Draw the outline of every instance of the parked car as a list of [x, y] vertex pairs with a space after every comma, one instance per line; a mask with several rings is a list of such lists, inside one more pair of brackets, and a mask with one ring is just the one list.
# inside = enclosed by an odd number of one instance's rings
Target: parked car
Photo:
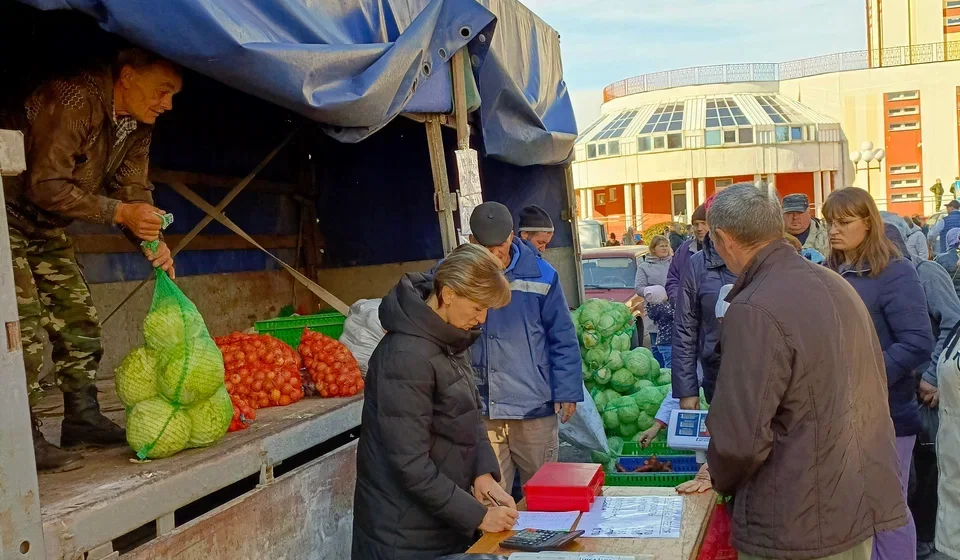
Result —
[[[586, 298], [596, 298], [623, 303], [631, 307], [635, 316], [639, 315], [641, 301], [635, 290], [635, 279], [639, 260], [650, 251], [646, 245], [633, 245], [590, 249], [582, 251], [582, 272]], [[632, 341], [632, 347], [640, 346], [644, 341], [645, 334], [642, 321], [638, 316], [637, 328]]]

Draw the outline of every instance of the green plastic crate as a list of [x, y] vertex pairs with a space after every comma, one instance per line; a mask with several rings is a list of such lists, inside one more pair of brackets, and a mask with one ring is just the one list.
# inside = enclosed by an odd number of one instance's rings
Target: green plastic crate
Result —
[[317, 332], [338, 340], [344, 329], [345, 316], [338, 312], [326, 312], [307, 316], [295, 316], [259, 321], [255, 323], [255, 329], [258, 334], [267, 334], [273, 336], [297, 349], [304, 329], [308, 328], [312, 331]]
[[691, 474], [685, 473], [605, 473], [605, 485], [610, 486], [658, 487], [675, 487], [680, 484], [695, 479], [696, 473]]
[[621, 456], [646, 456], [650, 455], [665, 456], [676, 456], [695, 455], [695, 451], [685, 450], [675, 450], [667, 446], [666, 442], [654, 440], [647, 448], [641, 448], [638, 442], [634, 441], [630, 441], [624, 442], [624, 444]]

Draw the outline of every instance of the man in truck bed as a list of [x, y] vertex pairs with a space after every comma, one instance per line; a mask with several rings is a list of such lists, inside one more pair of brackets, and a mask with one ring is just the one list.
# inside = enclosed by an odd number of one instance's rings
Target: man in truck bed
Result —
[[[0, 128], [20, 130], [24, 133], [27, 167], [24, 175], [3, 181], [30, 407], [34, 407], [44, 393], [38, 381], [43, 364], [44, 346], [40, 330], [45, 330], [53, 346], [54, 376], [65, 400], [60, 447], [125, 444], [125, 432], [100, 413], [95, 378], [103, 350], [98, 315], [65, 228], [75, 220], [101, 224], [117, 224], [132, 242], [159, 239], [162, 211], [153, 206], [152, 187], [147, 178], [148, 157], [153, 123], [159, 115], [172, 108], [172, 98], [183, 86], [177, 67], [144, 51], [133, 49], [121, 52], [111, 67], [93, 69], [77, 76], [45, 82], [18, 107], [0, 114]], [[80, 455], [50, 445], [39, 432], [39, 422], [31, 409], [36, 465], [41, 472], [60, 472], [80, 467]], [[173, 274], [173, 263], [169, 248], [161, 242], [156, 253], [146, 254], [153, 264]]]

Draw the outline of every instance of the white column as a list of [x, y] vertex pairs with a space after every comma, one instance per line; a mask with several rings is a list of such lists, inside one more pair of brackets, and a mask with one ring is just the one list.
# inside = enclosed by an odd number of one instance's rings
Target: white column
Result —
[[703, 204], [706, 200], [706, 187], [705, 178], [699, 178], [697, 181], [697, 198], [699, 204]]
[[626, 227], [635, 227], [633, 203], [633, 192], [632, 185], [623, 185], [625, 212]]
[[761, 185], [762, 178], [761, 174], [754, 174], [754, 186], [759, 189]]
[[822, 171], [822, 183], [823, 197], [824, 201], [833, 191], [833, 173], [830, 171]]
[[586, 212], [585, 219], [593, 219], [594, 215], [594, 194], [593, 189], [588, 188], [583, 190], [586, 194]]
[[814, 172], [813, 175], [814, 209], [815, 210], [814, 214], [816, 217], [820, 217], [823, 200], [824, 200], [822, 188], [822, 172]]
[[687, 210], [685, 219], [688, 224], [691, 220], [692, 214], [696, 208], [694, 198], [694, 179], [686, 179], [685, 192]]
[[640, 230], [644, 229], [643, 218], [643, 207], [642, 188], [642, 184], [638, 183], [633, 185], [634, 193], [634, 197], [636, 208], [636, 212], [638, 228]]
[[581, 189], [577, 191], [579, 199], [579, 210], [578, 215], [579, 219], [587, 219], [587, 207], [588, 189]]
[[778, 195], [776, 188], [776, 175], [771, 173], [767, 175], [767, 179], [768, 195], [772, 197], [777, 197]]

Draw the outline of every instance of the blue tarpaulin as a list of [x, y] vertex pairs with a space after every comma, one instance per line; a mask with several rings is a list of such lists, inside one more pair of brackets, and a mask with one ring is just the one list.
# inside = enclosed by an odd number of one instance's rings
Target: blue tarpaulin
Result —
[[562, 76], [558, 34], [516, 0], [242, 0], [221, 2], [204, 0], [20, 0], [40, 9], [73, 9], [96, 18], [102, 28], [223, 83], [292, 110], [325, 125], [326, 133], [344, 142], [357, 142], [369, 136], [402, 112], [451, 112], [449, 58], [467, 44], [480, 93], [483, 142], [486, 155], [518, 165], [559, 164], [571, 159], [576, 130], [572, 107]]

